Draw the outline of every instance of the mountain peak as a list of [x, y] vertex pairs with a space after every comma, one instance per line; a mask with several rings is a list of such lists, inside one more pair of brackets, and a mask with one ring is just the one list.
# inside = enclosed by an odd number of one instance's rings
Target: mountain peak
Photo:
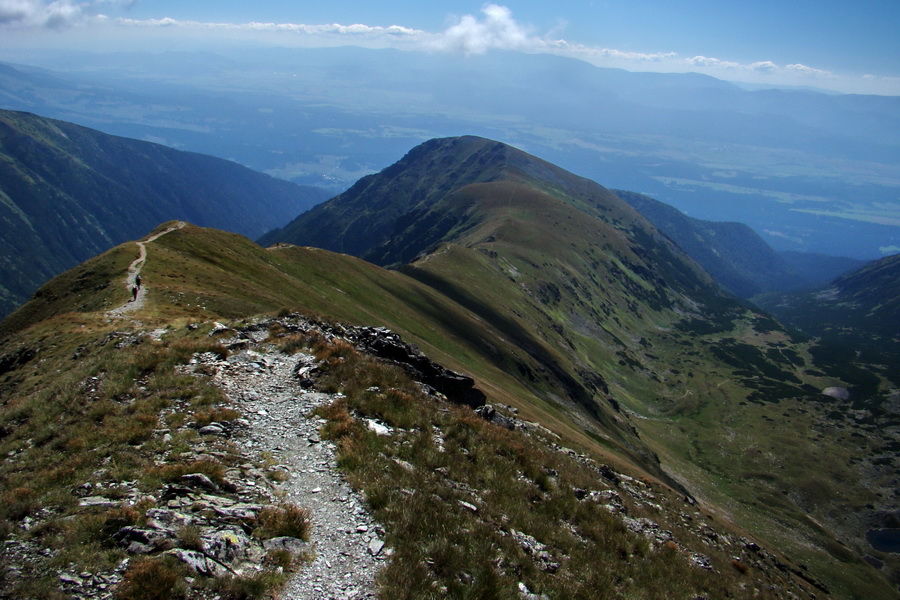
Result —
[[[581, 209], [593, 211], [599, 206], [633, 220], [638, 215], [607, 189], [509, 145], [477, 136], [462, 136], [428, 140], [412, 149], [402, 159], [378, 173], [363, 178], [342, 194], [298, 217], [284, 228], [267, 234], [259, 241], [265, 245], [281, 242], [320, 247], [361, 257], [383, 266], [407, 262], [442, 239], [458, 222], [460, 206], [453, 203], [454, 196], [466, 186], [501, 181], [517, 183], [548, 193]], [[421, 233], [424, 224], [430, 224], [428, 235], [417, 235], [415, 242], [405, 231], [414, 225]]]

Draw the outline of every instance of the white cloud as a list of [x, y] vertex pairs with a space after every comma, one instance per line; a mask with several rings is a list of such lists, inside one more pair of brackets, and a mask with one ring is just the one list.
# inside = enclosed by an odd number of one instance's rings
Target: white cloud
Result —
[[[140, 20], [125, 18], [109, 19], [101, 11], [128, 7], [137, 0], [0, 0], [0, 27], [28, 32], [29, 28], [60, 29], [78, 25], [105, 26], [95, 34], [87, 27], [79, 28], [100, 40], [107, 33], [116, 35], [115, 29], [134, 40], [140, 36], [149, 43], [156, 38], [154, 32], [168, 31], [173, 40], [180, 33], [182, 39], [200, 43], [207, 34], [307, 47], [351, 44], [368, 47], [388, 47], [478, 55], [496, 49], [553, 54], [580, 59], [598, 66], [671, 72], [698, 72], [722, 78], [761, 83], [801, 85], [815, 80], [816, 84], [835, 88], [850, 87], [871, 92], [896, 94], [900, 87], [899, 79], [873, 76], [857, 77], [853, 82], [824, 70], [798, 63], [782, 66], [768, 60], [746, 63], [702, 55], [682, 57], [676, 52], [646, 52], [624, 51], [568, 41], [560, 36], [565, 24], [557, 23], [550, 32], [539, 35], [533, 29], [517, 22], [509, 8], [498, 4], [486, 4], [478, 15], [463, 15], [441, 32], [428, 32], [397, 25], [386, 27], [361, 24], [235, 23], [184, 21], [169, 18]], [[128, 31], [143, 30], [147, 35], [137, 36]]]
[[433, 39], [431, 43], [435, 48], [446, 51], [460, 52], [468, 55], [482, 54], [491, 49], [524, 50], [528, 49], [536, 43], [528, 30], [518, 24], [512, 16], [512, 12], [506, 7], [494, 4], [488, 4], [482, 10], [483, 20], [469, 14], [461, 17], [458, 22]]
[[677, 57], [677, 53], [672, 52], [658, 53], [627, 52], [614, 49], [595, 47], [579, 44], [573, 44], [563, 40], [554, 40], [552, 41], [541, 41], [535, 44], [533, 50], [549, 52], [587, 60], [595, 63], [604, 59], [608, 59], [639, 63], [659, 63]]
[[311, 35], [387, 35], [416, 37], [424, 34], [424, 32], [399, 26], [382, 27], [358, 24], [346, 25], [335, 24], [313, 25], [286, 23], [266, 23], [254, 22], [241, 24], [213, 22], [181, 21], [170, 18], [140, 20], [121, 18], [115, 21], [119, 26], [141, 28], [166, 28], [192, 30], [225, 31], [278, 32], [288, 32]]
[[778, 66], [774, 63], [770, 61], [759, 61], [751, 64], [746, 67], [747, 70], [754, 71], [761, 73], [774, 73], [779, 70]]
[[786, 70], [805, 76], [820, 78], [831, 78], [836, 77], [831, 72], [810, 67], [802, 64], [790, 64], [785, 67]]
[[32, 28], [36, 27], [41, 28], [60, 29], [96, 20], [102, 21], [108, 18], [99, 11], [105, 8], [127, 7], [134, 4], [135, 0], [0, 0], [0, 26], [10, 26]]
[[730, 61], [724, 61], [716, 58], [701, 56], [696, 56], [685, 60], [686, 63], [692, 66], [702, 68], [738, 69], [741, 65], [739, 63]]

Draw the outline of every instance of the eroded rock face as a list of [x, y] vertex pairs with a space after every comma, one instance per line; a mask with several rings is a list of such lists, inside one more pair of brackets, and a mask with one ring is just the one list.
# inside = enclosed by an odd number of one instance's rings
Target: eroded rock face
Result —
[[378, 357], [398, 363], [408, 370], [413, 378], [431, 387], [448, 398], [452, 402], [478, 408], [485, 404], [486, 396], [482, 391], [477, 389], [472, 378], [446, 368], [428, 358], [416, 346], [406, 343], [396, 334], [385, 328], [377, 327], [362, 327], [351, 329], [349, 337], [355, 340], [363, 349]]

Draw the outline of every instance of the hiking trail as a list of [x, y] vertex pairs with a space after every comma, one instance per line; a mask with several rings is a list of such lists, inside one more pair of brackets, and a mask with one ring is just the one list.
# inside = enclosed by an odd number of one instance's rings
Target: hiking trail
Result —
[[[185, 227], [186, 223], [183, 221], [178, 221], [176, 225], [153, 235], [143, 240], [134, 242], [139, 246], [139, 256], [129, 265], [127, 273], [123, 283], [130, 295], [135, 284], [136, 278], [140, 273], [143, 267], [147, 257], [147, 253], [146, 244], [154, 241], [164, 235], [173, 231]], [[147, 294], [146, 286], [142, 283], [135, 298], [127, 301], [122, 305], [107, 312], [108, 317], [122, 317], [127, 313], [132, 312], [142, 307], [145, 295]]]

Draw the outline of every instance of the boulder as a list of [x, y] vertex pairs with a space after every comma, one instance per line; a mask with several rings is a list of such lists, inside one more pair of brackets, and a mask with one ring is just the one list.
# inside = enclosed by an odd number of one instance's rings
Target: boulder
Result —
[[131, 526], [127, 526], [120, 529], [113, 535], [113, 539], [121, 546], [127, 549], [130, 553], [145, 554], [155, 550], [164, 550], [172, 547], [175, 539], [175, 533], [169, 530], [148, 529]]
[[170, 509], [152, 508], [147, 510], [146, 514], [148, 527], [160, 530], [177, 530], [191, 524], [195, 520], [190, 516]]
[[207, 476], [201, 473], [184, 474], [180, 479], [185, 484], [212, 491], [219, 491], [220, 487]]
[[227, 563], [244, 559], [248, 556], [253, 545], [252, 541], [241, 529], [230, 529], [218, 530], [202, 536], [202, 542], [204, 554], [222, 563]]
[[192, 571], [200, 575], [211, 577], [223, 577], [228, 574], [229, 570], [225, 566], [210, 558], [199, 551], [176, 548], [165, 553], [174, 557], [183, 563]]
[[476, 408], [476, 413], [487, 421], [510, 430], [515, 429], [515, 422], [514, 420], [499, 413], [496, 410], [491, 404], [484, 404], [483, 406]]

